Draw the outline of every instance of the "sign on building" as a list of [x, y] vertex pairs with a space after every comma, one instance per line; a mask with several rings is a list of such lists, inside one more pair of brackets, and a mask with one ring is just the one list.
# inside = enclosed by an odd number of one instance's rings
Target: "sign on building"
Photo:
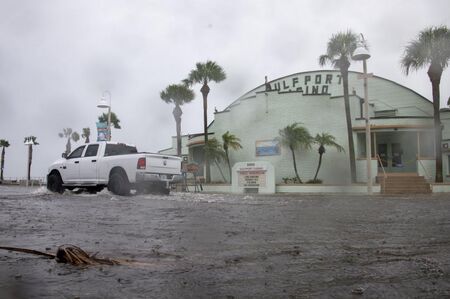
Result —
[[280, 155], [280, 144], [278, 140], [274, 139], [272, 140], [262, 140], [256, 141], [256, 156], [267, 156]]

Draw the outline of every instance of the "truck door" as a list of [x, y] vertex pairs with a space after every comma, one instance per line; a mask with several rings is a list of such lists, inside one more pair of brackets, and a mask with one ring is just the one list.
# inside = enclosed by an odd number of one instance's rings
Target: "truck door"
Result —
[[63, 181], [66, 183], [72, 183], [77, 181], [79, 176], [79, 169], [80, 159], [85, 148], [85, 146], [83, 145], [74, 150], [71, 154], [67, 157], [66, 162], [63, 166], [62, 175]]
[[92, 144], [88, 145], [83, 157], [80, 159], [79, 168], [79, 181], [83, 183], [96, 183], [97, 179], [97, 164], [98, 156], [99, 144]]

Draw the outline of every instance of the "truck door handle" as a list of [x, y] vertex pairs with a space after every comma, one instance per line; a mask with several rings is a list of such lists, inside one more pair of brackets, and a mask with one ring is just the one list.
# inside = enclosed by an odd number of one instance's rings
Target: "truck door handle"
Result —
[[73, 162], [76, 164], [77, 164], [80, 162], [78, 161]]
[[97, 162], [97, 160], [91, 160], [91, 162]]

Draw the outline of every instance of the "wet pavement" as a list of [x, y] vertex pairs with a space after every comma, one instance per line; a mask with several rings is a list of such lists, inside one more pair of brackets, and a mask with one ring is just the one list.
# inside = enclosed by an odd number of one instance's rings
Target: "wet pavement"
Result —
[[64, 264], [30, 254], [0, 251], [0, 298], [394, 298], [450, 298], [450, 194], [405, 196], [327, 195], [277, 195], [273, 196], [184, 193], [173, 193], [169, 196], [145, 195], [122, 197], [103, 191], [97, 195], [66, 193], [62, 195], [50, 193], [43, 188], [0, 186], [0, 246], [21, 247], [54, 253], [59, 245], [71, 244], [102, 257], [136, 260], [131, 265], [78, 267]]

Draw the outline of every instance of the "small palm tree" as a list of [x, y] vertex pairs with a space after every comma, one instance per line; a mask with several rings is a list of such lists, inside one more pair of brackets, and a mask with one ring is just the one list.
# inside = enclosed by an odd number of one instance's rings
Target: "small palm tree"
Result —
[[173, 115], [176, 123], [177, 145], [177, 155], [181, 157], [181, 146], [182, 148], [181, 139], [181, 119], [182, 111], [180, 106], [193, 100], [195, 96], [193, 91], [187, 86], [183, 84], [173, 84], [166, 87], [166, 89], [160, 92], [160, 96], [163, 101], [167, 103], [171, 103], [175, 104], [175, 108], [173, 110]]
[[39, 143], [35, 140], [38, 139], [34, 136], [28, 136], [30, 137], [25, 137], [24, 142], [27, 146], [28, 144], [28, 168], [27, 177], [28, 181], [30, 181], [31, 171], [32, 157], [33, 149], [33, 145], [39, 145]]
[[82, 134], [82, 138], [85, 138], [85, 143], [89, 143], [90, 141], [90, 129], [91, 128], [87, 127], [82, 129], [83, 133]]
[[215, 163], [224, 181], [226, 182], [226, 179], [220, 166], [220, 163], [225, 159], [225, 155], [226, 155], [219, 141], [215, 138], [210, 138], [205, 146], [205, 150], [206, 158]]
[[344, 103], [345, 107], [346, 120], [348, 140], [349, 150], [350, 168], [351, 178], [352, 182], [356, 182], [356, 165], [353, 135], [350, 106], [349, 102], [348, 81], [348, 70], [350, 66], [350, 61], [353, 53], [358, 45], [358, 36], [350, 30], [346, 32], [340, 32], [336, 34], [333, 34], [329, 41], [328, 41], [326, 54], [319, 56], [319, 64], [323, 66], [329, 63], [335, 68], [340, 70], [343, 82]]
[[318, 150], [319, 156], [319, 160], [318, 165], [313, 181], [316, 181], [319, 170], [321, 166], [323, 153], [324, 154], [326, 152], [325, 147], [326, 146], [335, 148], [340, 152], [344, 151], [344, 148], [340, 145], [335, 142], [335, 137], [327, 133], [320, 133], [322, 134], [317, 134], [315, 138], [314, 137], [314, 142], [318, 144], [319, 146]]
[[66, 149], [65, 153], [66, 153], [67, 156], [71, 151], [71, 140], [74, 140], [72, 141], [77, 142], [80, 138], [79, 134], [77, 132], [73, 132], [71, 128], [64, 128], [62, 133], [58, 133], [58, 136], [61, 138], [67, 138]]
[[4, 170], [5, 152], [5, 148], [9, 147], [10, 145], [8, 141], [3, 139], [0, 139], [0, 147], [2, 147], [1, 159], [0, 170], [1, 170], [0, 175], [0, 183], [4, 180], [4, 176], [3, 175]]
[[435, 178], [436, 182], [443, 182], [442, 165], [442, 134], [440, 116], [440, 83], [443, 70], [448, 66], [450, 58], [450, 30], [445, 26], [439, 27], [430, 27], [420, 32], [417, 39], [410, 42], [406, 48], [403, 56], [401, 60], [401, 64], [407, 76], [411, 70], [417, 70], [428, 66], [428, 75], [432, 85], [432, 90], [434, 113], [435, 147], [436, 165], [436, 174]]
[[298, 173], [295, 155], [295, 151], [299, 149], [310, 149], [313, 142], [313, 139], [309, 132], [305, 127], [301, 126], [297, 123], [293, 123], [278, 131], [280, 136], [279, 139], [282, 145], [287, 146], [290, 150], [292, 154], [293, 163], [295, 174], [297, 179], [300, 183], [302, 182]]
[[225, 153], [226, 161], [228, 165], [229, 172], [230, 178], [230, 184], [232, 181], [232, 177], [231, 166], [229, 156], [229, 149], [237, 150], [242, 149], [242, 147], [240, 143], [240, 139], [228, 131], [222, 135], [223, 147]]
[[[203, 98], [203, 112], [204, 134], [204, 140], [206, 146], [208, 140], [207, 105], [207, 99], [210, 89], [208, 85], [209, 82], [213, 81], [217, 83], [222, 81], [226, 79], [226, 75], [222, 67], [215, 63], [216, 62], [208, 61], [205, 63], [197, 63], [195, 68], [189, 73], [188, 78], [183, 81], [190, 86], [195, 83], [202, 84], [201, 91]], [[206, 182], [209, 183], [210, 181], [210, 174], [209, 161], [205, 158], [206, 174]]]

